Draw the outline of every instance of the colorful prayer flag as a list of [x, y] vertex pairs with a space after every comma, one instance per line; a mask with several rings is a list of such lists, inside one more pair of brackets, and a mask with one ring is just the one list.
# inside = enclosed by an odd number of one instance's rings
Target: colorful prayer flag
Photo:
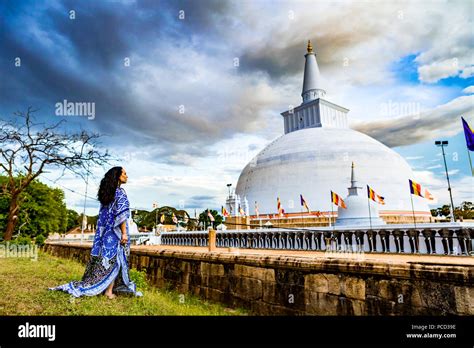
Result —
[[178, 222], [177, 218], [173, 212], [172, 214], [172, 221], [176, 224]]
[[424, 192], [424, 197], [429, 200], [433, 200], [435, 199], [433, 195], [427, 190], [429, 189], [425, 189]]
[[162, 224], [165, 220], [165, 216], [163, 213], [160, 218], [160, 221]]
[[224, 206], [222, 206], [222, 214], [224, 217], [228, 217], [229, 215], [229, 214]]
[[381, 196], [376, 193], [375, 192], [374, 190], [367, 185], [368, 198], [378, 203], [383, 205], [385, 204], [384, 199], [385, 198]]
[[424, 197], [422, 193], [422, 190], [421, 185], [415, 182], [410, 179], [409, 178], [409, 182], [410, 190], [411, 194], [418, 195], [416, 196]]
[[239, 214], [242, 216], [246, 216], [245, 211], [241, 208], [243, 207], [239, 206]]
[[433, 201], [435, 200], [435, 197], [427, 190], [429, 189], [424, 188], [418, 183], [414, 182], [414, 181], [409, 179], [410, 190], [411, 194], [413, 194], [426, 199]]
[[278, 213], [279, 217], [282, 217], [283, 215], [284, 210], [283, 209], [281, 205], [280, 199], [281, 198], [277, 197], [277, 205]]
[[474, 131], [468, 124], [465, 120], [465, 119], [461, 117], [463, 125], [466, 142], [467, 146], [470, 151], [474, 151]]
[[300, 196], [301, 206], [305, 208], [306, 209], [309, 214], [310, 212], [310, 210], [308, 205], [304, 198], [303, 197], [301, 193]]
[[213, 216], [209, 210], [208, 208], [208, 214], [207, 214], [211, 222], [214, 222], [215, 220]]

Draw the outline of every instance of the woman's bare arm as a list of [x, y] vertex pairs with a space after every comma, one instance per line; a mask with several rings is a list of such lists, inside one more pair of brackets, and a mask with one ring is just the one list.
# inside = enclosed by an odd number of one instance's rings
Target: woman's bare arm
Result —
[[124, 221], [120, 226], [122, 233], [122, 237], [121, 242], [122, 244], [126, 244], [128, 240], [127, 234], [126, 231], [126, 221]]

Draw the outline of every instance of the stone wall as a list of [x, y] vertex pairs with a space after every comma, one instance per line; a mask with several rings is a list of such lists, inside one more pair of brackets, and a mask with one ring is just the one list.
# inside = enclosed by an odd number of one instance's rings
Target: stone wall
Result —
[[[184, 294], [191, 293], [210, 300], [248, 309], [259, 315], [445, 315], [449, 314], [474, 315], [474, 266], [437, 265], [417, 263], [404, 263], [332, 258], [316, 259], [291, 256], [259, 255], [242, 255], [226, 252], [198, 252], [163, 250], [155, 251], [145, 250], [133, 246], [129, 261], [132, 268], [145, 270], [151, 283], [158, 287], [171, 287]], [[85, 262], [89, 259], [90, 246], [75, 244], [46, 244], [44, 250], [50, 254]]]

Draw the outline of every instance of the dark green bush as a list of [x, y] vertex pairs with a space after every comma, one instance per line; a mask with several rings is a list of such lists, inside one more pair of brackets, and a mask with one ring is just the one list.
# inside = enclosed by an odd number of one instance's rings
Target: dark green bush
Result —
[[10, 244], [25, 245], [31, 245], [32, 243], [32, 241], [30, 237], [28, 236], [21, 236], [21, 235], [16, 238], [10, 241]]
[[46, 239], [42, 234], [38, 235], [35, 239], [35, 244], [38, 246], [43, 246]]
[[142, 290], [140, 291], [147, 290], [149, 286], [147, 280], [146, 276], [146, 272], [143, 270], [139, 271], [136, 269], [130, 269], [130, 280], [134, 282], [136, 285], [137, 289]]

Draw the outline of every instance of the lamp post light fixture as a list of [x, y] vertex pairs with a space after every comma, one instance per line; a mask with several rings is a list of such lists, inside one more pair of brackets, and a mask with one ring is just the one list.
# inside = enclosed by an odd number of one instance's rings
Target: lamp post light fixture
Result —
[[446, 146], [448, 146], [448, 141], [435, 141], [435, 145], [439, 147], [441, 146], [444, 163], [447, 181], [448, 185], [448, 189], [450, 197], [451, 217], [450, 221], [455, 223], [454, 211], [454, 207], [451, 188], [450, 183], [448, 171], [445, 155], [444, 148]]

